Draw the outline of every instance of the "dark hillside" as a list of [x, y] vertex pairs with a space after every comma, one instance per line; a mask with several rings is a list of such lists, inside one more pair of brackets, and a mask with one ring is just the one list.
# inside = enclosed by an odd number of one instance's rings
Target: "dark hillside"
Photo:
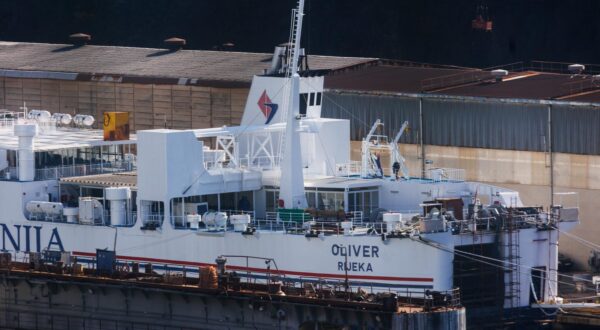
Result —
[[[494, 25], [493, 32], [474, 31], [471, 27], [471, 21], [476, 15], [476, 8], [483, 1], [405, 0], [307, 0], [303, 43], [310, 53], [349, 56], [365, 56], [408, 59], [417, 61], [472, 66], [486, 66], [533, 59], [591, 63], [600, 63], [600, 1], [592, 0], [571, 1], [557, 0], [490, 0], [485, 2]], [[286, 42], [288, 35], [290, 10], [296, 2], [288, 0], [74, 0], [51, 1], [36, 0], [0, 0], [0, 40], [65, 43], [69, 33], [82, 32], [93, 34], [93, 44], [153, 47], [162, 47], [162, 39], [176, 35], [186, 38], [190, 49], [209, 49], [227, 42], [233, 42], [237, 51], [271, 52], [276, 43]]]

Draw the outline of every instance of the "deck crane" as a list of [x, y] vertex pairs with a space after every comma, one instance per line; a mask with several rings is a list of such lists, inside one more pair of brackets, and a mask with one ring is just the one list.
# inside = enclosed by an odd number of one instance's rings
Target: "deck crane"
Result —
[[390, 156], [390, 166], [396, 173], [398, 169], [402, 172], [402, 176], [406, 179], [409, 179], [409, 174], [408, 169], [406, 166], [404, 157], [400, 153], [398, 146], [398, 142], [405, 131], [408, 127], [408, 121], [405, 121], [402, 125], [400, 129], [394, 139], [389, 145], [391, 155]]
[[408, 121], [404, 122], [393, 140], [390, 142], [386, 136], [375, 134], [377, 129], [385, 124], [378, 118], [371, 128], [369, 132], [362, 142], [361, 155], [361, 177], [365, 178], [372, 177], [383, 177], [383, 171], [379, 154], [373, 154], [370, 149], [378, 149], [384, 151], [389, 151], [390, 155], [390, 169], [393, 170], [393, 179], [397, 179], [396, 175], [399, 171], [405, 179], [409, 179], [409, 173], [405, 163], [405, 159], [401, 155], [398, 147], [398, 143], [401, 137], [408, 127]]
[[[382, 120], [377, 119], [371, 128], [369, 132], [362, 142], [361, 155], [361, 177], [366, 178], [376, 176], [380, 177], [383, 176], [383, 171], [381, 170], [380, 163], [378, 167], [376, 156], [372, 155], [370, 151], [371, 147], [379, 147], [379, 140], [380, 136], [374, 134], [379, 126], [383, 126]], [[375, 138], [375, 142], [370, 141]]]

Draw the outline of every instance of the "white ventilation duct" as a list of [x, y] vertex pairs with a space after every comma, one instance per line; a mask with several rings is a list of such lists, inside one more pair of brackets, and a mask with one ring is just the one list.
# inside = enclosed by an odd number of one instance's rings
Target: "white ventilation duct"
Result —
[[494, 77], [497, 82], [501, 82], [503, 78], [504, 77], [508, 75], [508, 71], [506, 70], [501, 69], [491, 70], [491, 75]]
[[33, 119], [37, 121], [42, 122], [49, 121], [52, 117], [52, 116], [49, 111], [43, 110], [30, 110], [27, 114], [27, 118], [29, 119]]
[[14, 127], [14, 135], [18, 137], [18, 175], [19, 181], [33, 181], [35, 178], [35, 168], [34, 145], [33, 139], [37, 134], [37, 124], [16, 124]]
[[123, 226], [127, 224], [127, 202], [131, 197], [131, 193], [130, 188], [126, 187], [110, 187], [105, 189], [105, 196], [106, 200], [110, 201], [110, 222], [112, 226]]
[[70, 114], [58, 113], [54, 113], [51, 118], [55, 120], [57, 124], [66, 125], [70, 125], [73, 119], [71, 115]]
[[77, 219], [79, 214], [79, 208], [77, 207], [68, 207], [63, 209], [63, 214], [66, 218], [67, 223], [77, 223]]
[[88, 115], [84, 115], [78, 114], [73, 117], [73, 121], [77, 126], [89, 128], [94, 124], [95, 120], [93, 116]]
[[234, 231], [239, 232], [247, 231], [246, 230], [251, 221], [250, 215], [248, 214], [237, 214], [235, 215], [231, 215], [230, 219], [231, 225], [232, 223], [234, 227]]
[[580, 74], [585, 70], [585, 66], [581, 64], [572, 64], [568, 66], [568, 70], [573, 74]]

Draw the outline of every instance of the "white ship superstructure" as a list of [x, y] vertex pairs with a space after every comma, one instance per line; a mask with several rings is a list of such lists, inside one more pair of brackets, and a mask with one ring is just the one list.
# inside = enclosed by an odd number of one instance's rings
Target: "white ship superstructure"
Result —
[[[297, 69], [302, 10], [293, 17], [296, 34], [280, 73], [254, 77], [241, 126], [191, 130], [160, 129], [139, 131], [128, 140], [104, 141], [101, 131], [88, 128], [91, 118], [78, 117], [75, 125], [64, 115], [35, 111], [4, 114], [0, 134], [0, 224], [2, 228], [2, 248], [22, 258], [30, 252], [68, 251], [82, 260], [95, 257], [97, 249], [115, 250], [119, 262], [153, 263], [156, 268], [194, 270], [214, 263], [217, 257], [228, 256], [227, 266], [248, 279], [264, 280], [274, 274], [286, 280], [302, 282], [323, 280], [377, 291], [450, 290], [455, 287], [454, 268], [455, 255], [472, 256], [460, 248], [485, 244], [497, 247], [497, 260], [486, 260], [504, 269], [505, 308], [528, 306], [533, 292], [539, 300], [551, 301], [557, 294], [557, 226], [567, 231], [579, 221], [577, 207], [554, 206], [546, 212], [540, 207], [525, 207], [516, 191], [481, 183], [465, 181], [462, 169], [431, 169], [424, 178], [411, 176], [396, 145], [406, 125], [397, 128], [398, 135], [392, 140], [376, 135], [378, 122], [362, 143], [362, 160], [350, 161], [349, 121], [321, 117], [323, 77], [299, 74]], [[398, 174], [384, 175], [378, 152], [390, 152], [392, 167]]]

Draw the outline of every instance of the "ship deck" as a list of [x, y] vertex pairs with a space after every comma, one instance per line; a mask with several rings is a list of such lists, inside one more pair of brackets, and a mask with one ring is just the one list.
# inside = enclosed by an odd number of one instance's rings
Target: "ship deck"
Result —
[[90, 186], [102, 188], [113, 187], [129, 187], [133, 190], [137, 190], [137, 172], [133, 171], [131, 172], [109, 173], [102, 174], [81, 176], [62, 178], [61, 177], [60, 182], [66, 184], [70, 184]]
[[[34, 139], [34, 151], [47, 151], [63, 149], [93, 147], [113, 145], [118, 145], [135, 144], [137, 139], [135, 134], [130, 134], [129, 140], [113, 141], [104, 141], [103, 130], [61, 127], [47, 128], [40, 127], [38, 134]], [[11, 126], [0, 127], [0, 149], [18, 151], [19, 140], [18, 136], [15, 136]]]

